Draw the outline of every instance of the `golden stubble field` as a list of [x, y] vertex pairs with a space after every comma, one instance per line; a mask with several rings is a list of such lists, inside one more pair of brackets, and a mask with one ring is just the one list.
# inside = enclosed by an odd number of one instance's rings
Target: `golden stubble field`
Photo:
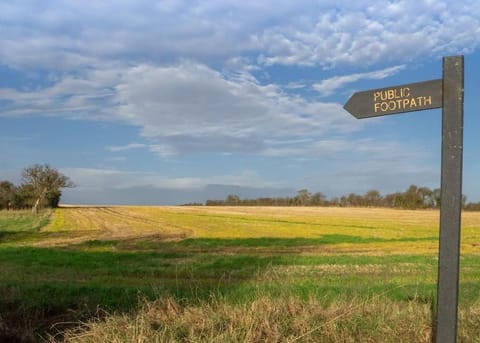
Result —
[[[320, 249], [328, 253], [337, 252], [380, 254], [396, 253], [431, 254], [438, 252], [439, 210], [404, 210], [377, 208], [298, 207], [189, 207], [111, 206], [107, 207], [93, 206], [64, 206], [55, 211], [49, 225], [42, 229], [43, 238], [31, 244], [42, 246], [55, 246], [68, 245], [94, 240], [124, 240], [137, 238], [161, 241], [176, 240], [189, 238], [224, 239], [244, 239], [267, 238], [290, 239], [302, 238], [309, 239], [330, 239], [333, 244], [323, 244]], [[464, 212], [462, 216], [462, 254], [480, 254], [480, 212]]]
[[[187, 266], [192, 276], [175, 275], [176, 283], [184, 285], [202, 281], [216, 289], [220, 294], [208, 296], [211, 300], [183, 305], [174, 297], [162, 297], [141, 307], [134, 315], [115, 315], [98, 324], [91, 322], [82, 332], [66, 332], [67, 340], [88, 342], [131, 341], [144, 341], [241, 342], [280, 341], [291, 342], [395, 342], [399, 341], [430, 342], [434, 331], [433, 316], [438, 247], [439, 210], [404, 210], [377, 208], [273, 207], [122, 207], [65, 207], [56, 210], [50, 224], [41, 231], [46, 237], [34, 243], [43, 246], [69, 248], [77, 244], [84, 249], [131, 251], [163, 253], [187, 254], [176, 260], [176, 271]], [[462, 219], [462, 251], [461, 300], [459, 332], [460, 341], [471, 342], [480, 339], [478, 316], [478, 257], [480, 253], [480, 213], [464, 212]], [[228, 280], [225, 291], [218, 291], [220, 280]], [[152, 330], [152, 325], [161, 326], [163, 331]], [[255, 268], [254, 272], [243, 274], [247, 268]]]
[[[0, 341], [5, 337], [34, 337], [36, 332], [53, 335], [51, 342], [299, 342], [398, 342], [431, 342], [435, 326], [434, 315], [438, 260], [439, 210], [402, 210], [377, 208], [273, 207], [208, 207], [64, 206], [53, 211], [44, 211], [38, 219], [28, 211], [0, 212], [0, 270], [0, 289], [4, 306], [0, 314]], [[459, 342], [480, 342], [480, 213], [463, 212], [462, 232], [459, 321]], [[60, 321], [73, 323], [83, 321], [62, 329]], [[98, 316], [97, 309], [105, 309], [109, 314]]]

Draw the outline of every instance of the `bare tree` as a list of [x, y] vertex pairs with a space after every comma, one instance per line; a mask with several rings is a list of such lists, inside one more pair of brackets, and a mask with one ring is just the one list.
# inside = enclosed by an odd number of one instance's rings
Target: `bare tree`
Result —
[[36, 164], [35, 165], [25, 168], [22, 174], [22, 183], [25, 185], [30, 185], [32, 188], [32, 194], [35, 200], [32, 210], [33, 213], [37, 213], [39, 208], [47, 205], [53, 207], [57, 207], [61, 194], [61, 188], [74, 187], [73, 183], [69, 178], [47, 164], [42, 165]]
[[297, 196], [295, 198], [295, 204], [301, 206], [306, 206], [310, 200], [311, 195], [307, 189], [302, 189], [297, 192]]

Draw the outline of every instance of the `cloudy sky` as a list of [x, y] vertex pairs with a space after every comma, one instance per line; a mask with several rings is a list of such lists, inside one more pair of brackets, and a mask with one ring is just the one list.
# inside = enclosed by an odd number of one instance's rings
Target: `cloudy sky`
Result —
[[358, 120], [344, 110], [343, 105], [354, 91], [442, 78], [442, 56], [464, 54], [465, 58], [464, 192], [470, 201], [480, 201], [480, 140], [478, 136], [480, 121], [480, 9], [476, 0], [443, 1], [439, 0], [391, 1], [358, 0], [312, 1], [231, 0], [183, 1], [172, 0], [38, 1], [26, 1], [0, 3], [0, 178], [18, 182], [22, 168], [37, 163], [48, 163], [71, 178], [78, 187], [64, 191], [63, 203], [121, 204], [175, 204], [224, 197], [232, 192], [243, 197], [294, 195], [302, 187], [332, 197], [352, 192], [361, 194], [374, 187], [384, 193], [404, 190], [411, 184], [438, 188], [440, 181], [441, 109]]

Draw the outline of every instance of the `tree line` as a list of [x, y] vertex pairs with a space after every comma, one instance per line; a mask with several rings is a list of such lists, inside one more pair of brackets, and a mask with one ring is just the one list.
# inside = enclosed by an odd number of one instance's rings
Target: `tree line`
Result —
[[[327, 206], [350, 207], [381, 207], [411, 209], [418, 209], [439, 208], [441, 203], [440, 190], [439, 188], [433, 190], [427, 187], [420, 187], [415, 185], [411, 185], [403, 192], [398, 192], [382, 195], [378, 190], [372, 189], [361, 195], [353, 193], [329, 199], [321, 192], [311, 193], [306, 189], [300, 189], [294, 197], [281, 197], [269, 198], [269, 197], [250, 199], [242, 199], [237, 195], [233, 194], [229, 195], [223, 200], [207, 200], [205, 206]], [[467, 203], [466, 196], [462, 196], [462, 206], [466, 210], [480, 210], [480, 202], [476, 203]]]
[[[412, 185], [403, 192], [398, 192], [382, 195], [378, 190], [372, 189], [361, 195], [353, 193], [339, 197], [329, 199], [321, 192], [312, 193], [305, 189], [300, 189], [294, 197], [263, 197], [252, 199], [243, 199], [234, 194], [230, 194], [223, 200], [207, 200], [205, 205], [210, 206], [327, 206], [350, 207], [381, 207], [413, 209], [439, 208], [441, 203], [440, 188], [434, 189]], [[41, 208], [49, 207], [53, 208], [58, 206], [62, 193], [62, 188], [74, 187], [73, 183], [69, 178], [47, 164], [42, 165], [36, 164], [23, 170], [20, 184], [16, 185], [7, 180], [0, 180], [0, 210], [21, 209], [31, 208], [35, 214]], [[464, 210], [471, 210], [480, 211], [480, 202], [474, 203], [467, 203], [467, 199], [463, 195], [462, 202]], [[189, 205], [204, 205], [200, 203], [188, 204]]]
[[25, 168], [22, 172], [21, 182], [18, 186], [7, 180], [0, 180], [0, 210], [5, 209], [9, 210], [18, 209], [24, 209], [31, 208], [33, 213], [37, 213], [39, 209], [47, 207], [57, 207], [59, 203], [62, 193], [61, 188], [74, 187], [73, 183], [69, 178], [47, 164], [42, 165], [36, 164]]

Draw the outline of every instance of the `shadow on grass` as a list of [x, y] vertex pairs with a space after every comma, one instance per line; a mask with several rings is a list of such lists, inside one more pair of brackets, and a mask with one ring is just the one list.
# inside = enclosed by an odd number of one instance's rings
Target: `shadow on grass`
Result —
[[[97, 316], [99, 308], [109, 312], [126, 312], [136, 309], [139, 299], [152, 299], [160, 297], [172, 297], [179, 301], [190, 304], [215, 298], [235, 302], [253, 299], [260, 293], [275, 297], [289, 295], [302, 297], [307, 299], [312, 296], [333, 299], [352, 296], [367, 297], [378, 291], [394, 287], [396, 282], [384, 276], [375, 287], [370, 278], [355, 272], [355, 266], [384, 266], [379, 269], [390, 270], [389, 266], [417, 264], [429, 266], [428, 273], [436, 269], [436, 261], [429, 256], [399, 255], [395, 256], [315, 255], [302, 255], [297, 253], [306, 247], [346, 243], [368, 243], [400, 241], [342, 235], [327, 235], [313, 239], [297, 238], [205, 239], [188, 239], [165, 242], [161, 237], [153, 236], [146, 239], [100, 240], [91, 241], [67, 248], [45, 248], [0, 246], [0, 326], [11, 330], [3, 336], [25, 332], [47, 332], [52, 323], [76, 320], [85, 320], [92, 316]], [[352, 273], [346, 266], [344, 274], [314, 269], [320, 265], [353, 266]], [[1, 239], [11, 241], [24, 239], [30, 233], [2, 233]], [[299, 270], [300, 274], [283, 274], [284, 267]], [[409, 299], [409, 292], [395, 292], [400, 299]], [[429, 285], [427, 290], [421, 292], [423, 297], [429, 297]], [[290, 253], [285, 253], [284, 247], [296, 248]], [[433, 240], [436, 238], [426, 237], [409, 240]], [[257, 248], [264, 248], [263, 255], [256, 252]], [[236, 251], [238, 247], [247, 248], [240, 253]], [[313, 274], [303, 273], [311, 268]], [[418, 281], [412, 278], [412, 285]]]
[[257, 238], [229, 239], [203, 238], [191, 238], [185, 239], [178, 243], [180, 246], [197, 247], [211, 247], [215, 248], [222, 247], [286, 247], [311, 246], [316, 246], [348, 243], [365, 244], [372, 243], [405, 242], [430, 241], [437, 241], [438, 237], [407, 237], [387, 239], [376, 237], [367, 237], [336, 234], [323, 235], [318, 238], [271, 238], [267, 237]]
[[[136, 303], [133, 299], [139, 294], [149, 296], [165, 294], [180, 299], [196, 300], [207, 299], [213, 292], [219, 295], [235, 294], [246, 283], [262, 278], [265, 272], [278, 266], [293, 266], [340, 265], [345, 266], [399, 264], [435, 264], [431, 257], [407, 255], [391, 256], [307, 255], [282, 252], [282, 246], [293, 246], [300, 250], [306, 245], [338, 243], [347, 240], [342, 236], [334, 235], [323, 240], [289, 239], [249, 239], [233, 240], [191, 239], [175, 242], [157, 242], [155, 250], [140, 251], [136, 250], [121, 250], [126, 241], [92, 241], [73, 248], [0, 247], [0, 267], [3, 272], [0, 276], [0, 301], [1, 309], [18, 307], [43, 309], [55, 305], [66, 310], [100, 306], [108, 310], [127, 310]], [[346, 267], [345, 275], [324, 273], [329, 279], [312, 279], [314, 284], [338, 282], [342, 284], [346, 280], [356, 287], [359, 281], [354, 269], [350, 276]], [[259, 247], [269, 247], [269, 254], [258, 254], [253, 250], [246, 253], [229, 253], [228, 249], [236, 246]], [[308, 276], [300, 276], [300, 281], [305, 281]], [[94, 251], [95, 247], [110, 251]], [[297, 279], [281, 280], [296, 283]], [[351, 241], [359, 242], [351, 237], [346, 237]], [[133, 246], [142, 245], [140, 241]], [[366, 280], [368, 289], [370, 280]], [[223, 249], [219, 254], [218, 247]]]
[[40, 231], [42, 232], [34, 231], [0, 231], [0, 244], [10, 244], [27, 243], [42, 242], [49, 239], [62, 239], [69, 240], [82, 237], [88, 237], [92, 234], [92, 230], [78, 230], [74, 231]]
[[[257, 216], [253, 217], [248, 217], [237, 215], [233, 218], [238, 221], [259, 223], [259, 222], [280, 224], [284, 224], [305, 225], [313, 227], [339, 227], [343, 228], [346, 226], [343, 224], [334, 224], [330, 223], [328, 224], [309, 221], [305, 221], [289, 219], [282, 219], [274, 218], [276, 219], [268, 218], [261, 218]], [[231, 217], [229, 215], [213, 214], [205, 214], [195, 213], [197, 214], [190, 213], [190, 216], [202, 217], [223, 219]], [[379, 228], [376, 226], [368, 225], [348, 224], [348, 227], [354, 228], [369, 229], [375, 230]]]

